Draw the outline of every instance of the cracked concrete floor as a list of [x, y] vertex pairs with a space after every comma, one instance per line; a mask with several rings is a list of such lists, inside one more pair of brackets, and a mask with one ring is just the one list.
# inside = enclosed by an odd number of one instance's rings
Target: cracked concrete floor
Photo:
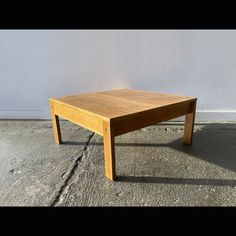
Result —
[[101, 137], [67, 121], [61, 121], [63, 145], [54, 145], [51, 121], [1, 121], [0, 123], [0, 206], [7, 206], [236, 206], [236, 124], [215, 124], [195, 125], [193, 146], [182, 145], [183, 125], [164, 124], [153, 126], [123, 135], [116, 138], [116, 157], [118, 181], [113, 183], [104, 176], [103, 142]]

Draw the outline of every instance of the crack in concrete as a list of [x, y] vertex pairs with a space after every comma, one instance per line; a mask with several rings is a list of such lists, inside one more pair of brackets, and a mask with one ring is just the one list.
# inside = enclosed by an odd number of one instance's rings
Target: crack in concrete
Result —
[[81, 155], [75, 160], [75, 164], [74, 165], [71, 169], [67, 177], [64, 182], [64, 184], [63, 184], [58, 192], [58, 193], [51, 205], [52, 206], [56, 206], [56, 205], [60, 200], [60, 198], [62, 194], [67, 186], [69, 182], [69, 181], [75, 173], [75, 171], [80, 161], [81, 161], [84, 154], [87, 150], [90, 143], [95, 134], [96, 133], [92, 133], [89, 137], [87, 143], [85, 145]]

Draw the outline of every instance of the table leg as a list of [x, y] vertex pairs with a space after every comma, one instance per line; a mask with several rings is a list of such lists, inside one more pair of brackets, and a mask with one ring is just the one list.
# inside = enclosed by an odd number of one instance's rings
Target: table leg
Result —
[[104, 121], [103, 124], [103, 132], [104, 148], [105, 166], [105, 171], [107, 178], [109, 178], [111, 180], [116, 180], [115, 160], [115, 147], [113, 130], [110, 122], [106, 121]]
[[190, 113], [186, 115], [185, 116], [185, 120], [184, 133], [183, 142], [184, 144], [188, 144], [190, 145], [192, 144], [193, 134], [194, 122], [195, 118], [196, 106], [196, 101], [192, 103], [191, 104], [191, 113]]
[[60, 128], [59, 117], [56, 115], [55, 115], [52, 104], [50, 107], [51, 109], [52, 122], [53, 126], [54, 135], [54, 139], [56, 144], [60, 144], [62, 143], [61, 134]]

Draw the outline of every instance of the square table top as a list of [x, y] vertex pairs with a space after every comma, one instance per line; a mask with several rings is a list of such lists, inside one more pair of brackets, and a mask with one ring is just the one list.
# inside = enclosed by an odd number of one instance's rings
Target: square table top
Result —
[[84, 93], [77, 95], [60, 97], [52, 99], [60, 103], [65, 104], [74, 108], [77, 109], [92, 113], [103, 118], [107, 119], [111, 119], [149, 110], [178, 103], [188, 102], [197, 100], [193, 97], [177, 95], [161, 93], [132, 89], [120, 89], [116, 90], [105, 91], [92, 93]]

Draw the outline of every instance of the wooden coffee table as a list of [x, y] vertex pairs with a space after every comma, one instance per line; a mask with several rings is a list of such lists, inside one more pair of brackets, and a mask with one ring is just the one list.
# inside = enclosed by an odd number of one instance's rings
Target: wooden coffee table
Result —
[[191, 144], [192, 142], [195, 114], [197, 98], [194, 97], [182, 96], [130, 89], [120, 89], [118, 90], [114, 90], [101, 92], [80, 94], [73, 96], [68, 96], [56, 98], [50, 98], [50, 104], [54, 133], [55, 143], [60, 144], [62, 143], [59, 121], [59, 116], [90, 130], [102, 136], [104, 141], [105, 171], [107, 177], [112, 180], [116, 180], [115, 157], [115, 145], [114, 140], [116, 136], [164, 121], [185, 115], [185, 121], [183, 142], [186, 144]]

